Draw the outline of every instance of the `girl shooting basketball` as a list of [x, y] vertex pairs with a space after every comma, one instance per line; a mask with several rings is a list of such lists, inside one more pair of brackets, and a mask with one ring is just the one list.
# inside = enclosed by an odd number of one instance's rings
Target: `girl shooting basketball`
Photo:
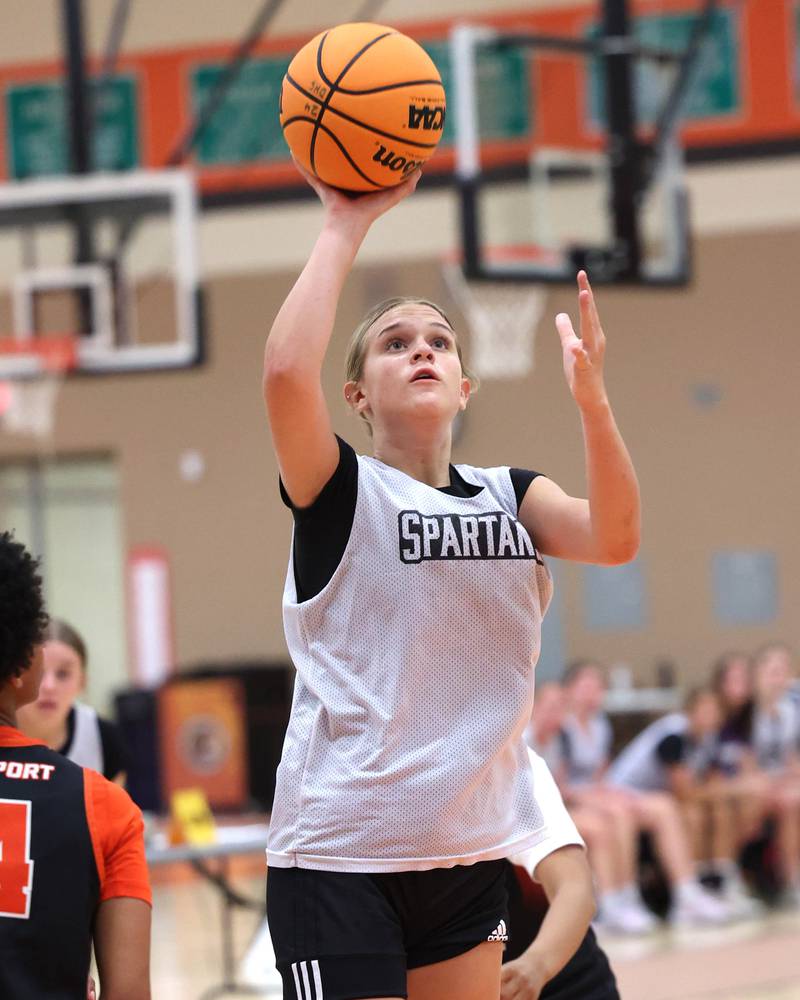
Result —
[[557, 316], [566, 380], [582, 416], [589, 499], [572, 498], [544, 476], [518, 469], [451, 465], [451, 422], [469, 402], [470, 386], [456, 334], [438, 306], [419, 300], [394, 300], [373, 309], [354, 336], [347, 364], [346, 401], [371, 432], [373, 457], [360, 456], [334, 435], [320, 377], [340, 294], [358, 250], [372, 223], [416, 188], [418, 172], [397, 188], [352, 199], [305, 174], [326, 209], [323, 228], [303, 271], [275, 319], [265, 350], [264, 391], [285, 499], [293, 511], [295, 527], [284, 601], [285, 634], [297, 672], [293, 707], [278, 774], [269, 845], [268, 916], [286, 997], [300, 1000], [409, 997], [413, 1000], [491, 1000], [499, 997], [505, 914], [504, 858], [527, 851], [547, 835], [547, 819], [538, 806], [523, 735], [532, 707], [533, 673], [552, 582], [541, 555], [598, 563], [621, 563], [634, 557], [639, 543], [639, 494], [634, 469], [611, 412], [603, 378], [604, 338], [587, 276], [578, 275], [581, 339], [565, 314]]

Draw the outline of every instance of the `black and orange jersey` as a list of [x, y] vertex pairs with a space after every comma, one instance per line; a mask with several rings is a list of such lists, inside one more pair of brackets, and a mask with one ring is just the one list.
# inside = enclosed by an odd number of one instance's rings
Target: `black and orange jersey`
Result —
[[0, 997], [39, 998], [46, 1000], [85, 1000], [94, 919], [99, 903], [113, 898], [130, 897], [152, 902], [145, 858], [141, 815], [125, 791], [94, 772], [82, 768], [40, 743], [9, 727], [0, 727]]

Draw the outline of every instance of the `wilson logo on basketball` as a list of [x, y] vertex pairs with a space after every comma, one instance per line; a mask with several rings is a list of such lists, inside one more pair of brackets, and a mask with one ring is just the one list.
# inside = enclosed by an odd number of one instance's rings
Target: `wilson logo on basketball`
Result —
[[410, 159], [397, 154], [380, 144], [372, 159], [376, 162], [394, 172], [402, 171], [404, 175], [412, 172], [420, 166], [424, 161]]
[[444, 107], [431, 107], [427, 105], [421, 107], [411, 104], [408, 109], [408, 127], [414, 129], [422, 129], [426, 131], [442, 131], [445, 121], [445, 111]]

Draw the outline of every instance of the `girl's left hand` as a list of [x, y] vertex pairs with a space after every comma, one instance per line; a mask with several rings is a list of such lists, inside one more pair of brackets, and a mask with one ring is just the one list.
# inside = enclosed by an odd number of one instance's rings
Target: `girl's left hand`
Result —
[[603, 372], [605, 338], [586, 271], [579, 271], [577, 278], [579, 293], [580, 325], [580, 338], [576, 335], [570, 317], [565, 313], [558, 314], [555, 322], [562, 344], [564, 373], [571, 392], [579, 408], [584, 412], [607, 403]]
[[522, 955], [517, 959], [502, 966], [501, 1000], [538, 1000], [539, 996], [547, 981], [546, 976], [529, 955]]

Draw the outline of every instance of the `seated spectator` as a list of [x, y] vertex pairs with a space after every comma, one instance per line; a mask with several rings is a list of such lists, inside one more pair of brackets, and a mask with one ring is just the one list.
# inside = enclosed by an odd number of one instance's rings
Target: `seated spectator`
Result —
[[754, 655], [753, 668], [754, 701], [751, 726], [750, 739], [757, 764], [764, 770], [775, 775], [792, 776], [797, 773], [800, 763], [800, 724], [795, 702], [790, 692], [794, 678], [791, 653], [787, 645], [772, 643], [763, 647]]
[[752, 669], [749, 655], [739, 651], [728, 651], [720, 656], [712, 667], [711, 686], [718, 697], [722, 713], [722, 721], [718, 739], [717, 764], [722, 773], [732, 776], [754, 768], [755, 760], [750, 745], [750, 736], [753, 708]]
[[[661, 791], [674, 791], [695, 783], [701, 778], [708, 776], [716, 759], [718, 730], [721, 722], [721, 711], [715, 694], [708, 689], [694, 688], [685, 699], [684, 711], [671, 713], [658, 719], [649, 725], [624, 748], [610, 767], [609, 778], [612, 783], [640, 792]], [[679, 765], [682, 769], [676, 773], [673, 769]]]
[[114, 724], [100, 717], [92, 707], [77, 700], [85, 688], [88, 657], [86, 644], [78, 632], [66, 622], [53, 619], [49, 624], [43, 649], [44, 669], [38, 700], [20, 709], [18, 716], [20, 728], [27, 735], [42, 742], [81, 766], [90, 768], [124, 786], [127, 767], [125, 750], [119, 732]]
[[655, 851], [669, 881], [672, 898], [669, 920], [673, 926], [725, 923], [734, 916], [729, 905], [709, 891], [698, 881], [685, 822], [674, 798], [664, 790], [642, 791], [606, 781], [611, 749], [611, 726], [602, 709], [606, 688], [603, 670], [594, 660], [583, 660], [570, 665], [564, 679], [568, 712], [564, 723], [567, 769], [565, 792], [569, 800], [606, 812], [617, 822], [625, 821], [652, 835]]
[[[636, 864], [638, 837], [636, 826], [629, 818], [627, 810], [620, 810], [616, 816], [612, 811], [596, 808], [592, 804], [572, 801], [568, 793], [563, 796], [570, 815], [586, 845], [598, 888], [597, 924], [607, 930], [620, 933], [639, 934], [653, 930], [658, 922], [642, 902], [636, 887]], [[559, 787], [564, 788], [566, 776], [565, 738], [562, 727], [565, 711], [565, 695], [560, 685], [550, 682], [538, 686], [531, 722], [526, 733], [528, 743], [545, 762]]]
[[791, 651], [784, 644], [772, 643], [761, 648], [754, 656], [753, 669], [754, 702], [749, 736], [751, 748], [757, 764], [769, 779], [768, 808], [776, 820], [779, 864], [784, 885], [784, 903], [800, 907], [800, 721], [792, 692], [793, 675]]
[[748, 655], [738, 651], [729, 651], [720, 656], [712, 668], [711, 685], [719, 700], [722, 712], [722, 723], [720, 728], [716, 758], [716, 770], [726, 778], [728, 787], [736, 797], [737, 824], [745, 841], [756, 838], [761, 830], [767, 811], [770, 783], [766, 774], [759, 769], [750, 739], [754, 709], [752, 675], [752, 665]]
[[612, 783], [641, 794], [670, 792], [681, 805], [687, 827], [694, 842], [695, 857], [721, 880], [722, 896], [736, 917], [751, 917], [760, 913], [760, 907], [747, 891], [736, 861], [747, 836], [737, 821], [740, 789], [717, 770], [718, 737], [722, 716], [719, 700], [711, 688], [695, 688], [686, 698], [683, 712], [672, 713], [653, 722], [624, 749], [611, 766], [609, 777]]
[[102, 1000], [150, 1000], [149, 973], [150, 895], [140, 814], [124, 791], [95, 772], [82, 768], [17, 730], [17, 709], [36, 700], [43, 667], [42, 638], [47, 621], [36, 562], [9, 533], [0, 533], [0, 827], [2, 843], [0, 858], [0, 998], [85, 998], [92, 946], [97, 960]]

